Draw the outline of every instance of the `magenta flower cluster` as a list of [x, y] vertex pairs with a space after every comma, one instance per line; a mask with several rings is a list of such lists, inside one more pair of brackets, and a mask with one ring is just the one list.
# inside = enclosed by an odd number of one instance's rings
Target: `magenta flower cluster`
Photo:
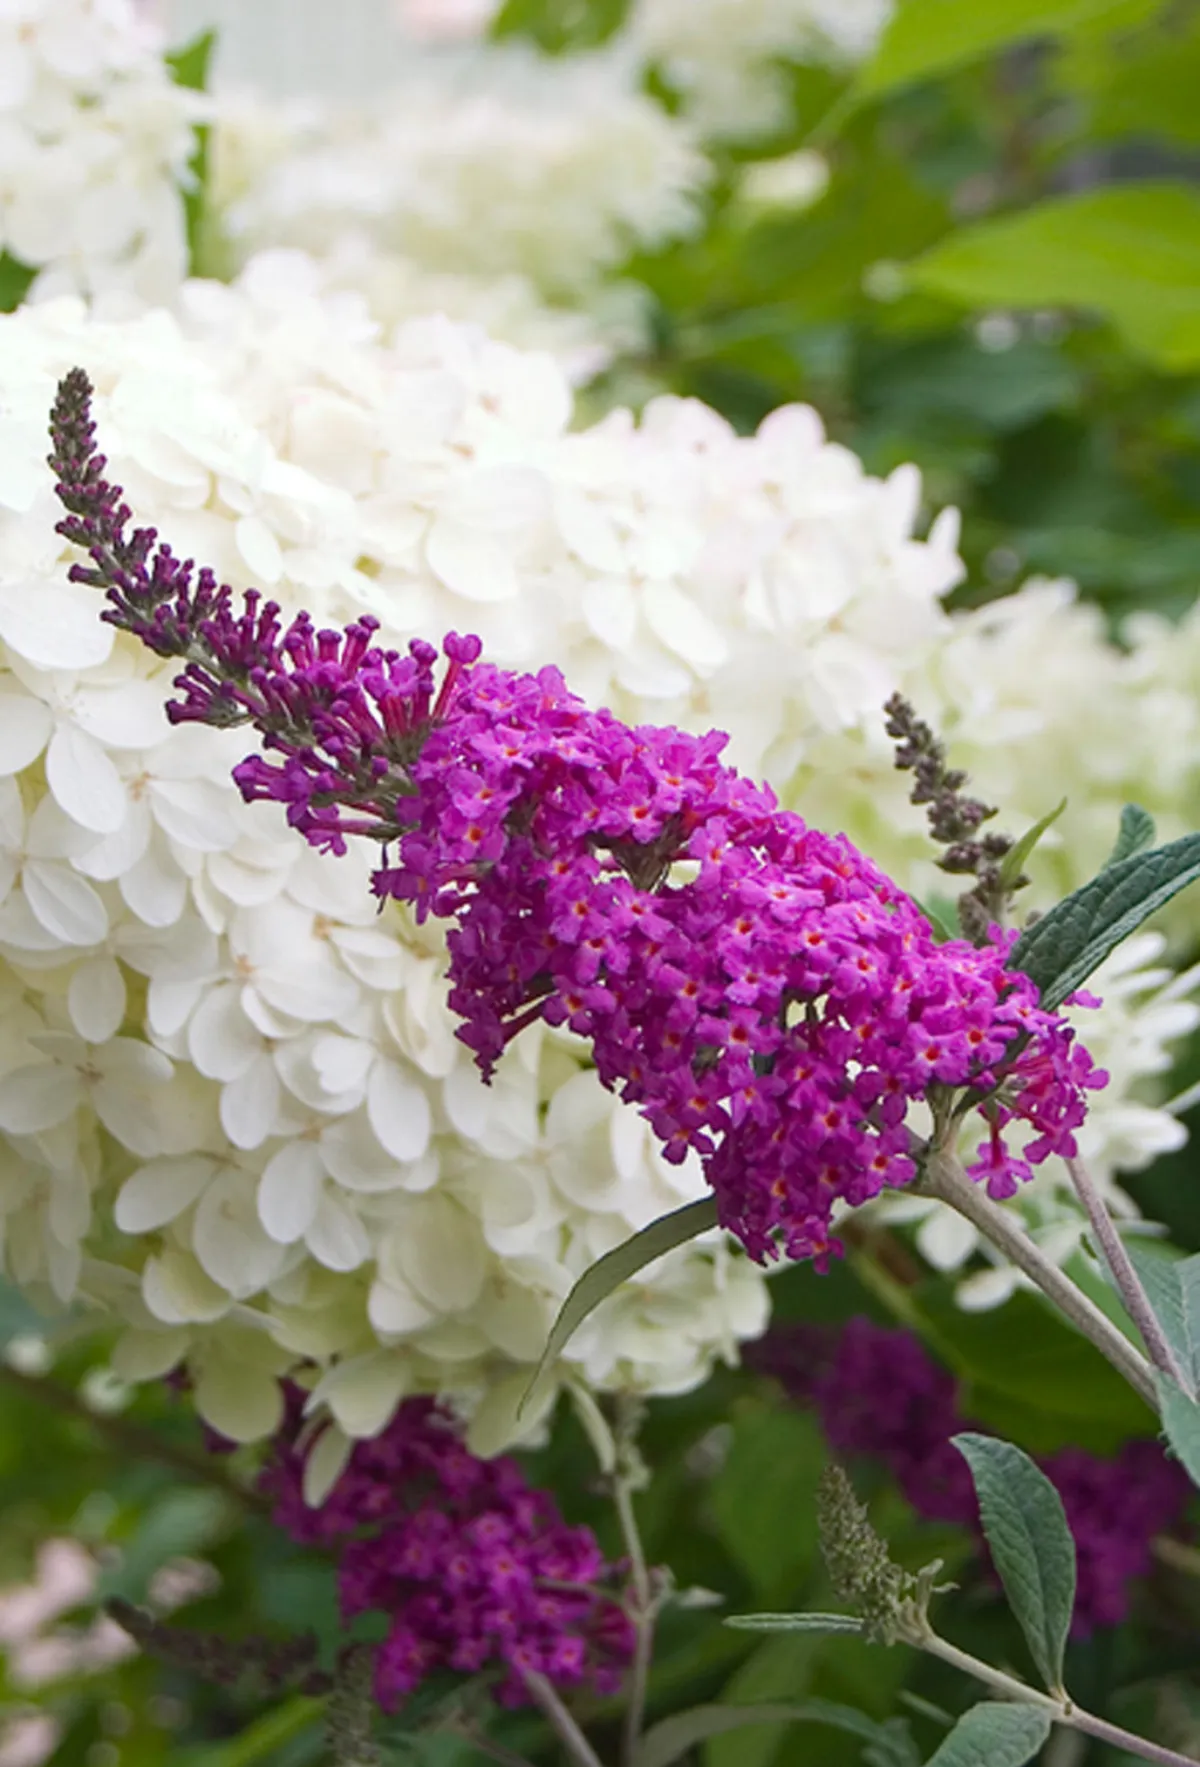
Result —
[[390, 1628], [376, 1658], [376, 1693], [382, 1707], [394, 1710], [430, 1673], [442, 1668], [467, 1674], [499, 1668], [495, 1697], [506, 1706], [529, 1702], [526, 1674], [533, 1671], [564, 1690], [586, 1683], [603, 1692], [614, 1692], [634, 1649], [634, 1628], [612, 1587], [614, 1576], [589, 1528], [564, 1523], [550, 1494], [531, 1487], [513, 1459], [481, 1460], [467, 1450], [453, 1422], [430, 1399], [408, 1399], [380, 1437], [355, 1444], [349, 1464], [322, 1506], [313, 1509], [304, 1500], [303, 1394], [291, 1389], [288, 1415], [260, 1484], [276, 1501], [275, 1521], [299, 1542], [341, 1545], [338, 1588], [345, 1618], [377, 1611], [389, 1616]]
[[[571, 695], [556, 669], [517, 675], [480, 662], [478, 639], [448, 637], [440, 687], [433, 646], [414, 640], [407, 655], [376, 648], [368, 618], [342, 632], [316, 631], [305, 614], [283, 629], [277, 608], [249, 593], [238, 613], [230, 591], [176, 558], [146, 529], [125, 537], [128, 514], [95, 452], [86, 378], [65, 381], [52, 424], [65, 534], [92, 554], [72, 575], [108, 590], [107, 618], [185, 664], [172, 719], [253, 724], [267, 749], [234, 770], [244, 797], [281, 802], [292, 825], [317, 847], [342, 852], [349, 836], [368, 835], [386, 844], [374, 889], [451, 921], [451, 1002], [485, 1075], [521, 1028], [540, 1018], [590, 1039], [600, 1080], [643, 1113], [671, 1162], [697, 1154], [719, 1201], [720, 1218], [754, 1256], [829, 1257], [834, 1203], [860, 1204], [913, 1176], [908, 1107], [967, 1087], [985, 1117], [984, 1147], [972, 1170], [996, 1199], [1010, 1196], [1048, 1154], [1073, 1154], [1088, 1090], [1105, 1082], [1064, 1021], [1039, 1007], [1034, 983], [1004, 966], [1011, 939], [997, 932], [988, 946], [938, 942], [920, 909], [843, 837], [818, 833], [720, 760], [726, 737], [627, 725]], [[1016, 1118], [1034, 1130], [1021, 1155], [1008, 1148], [1004, 1130]]]
[[[815, 1407], [829, 1442], [840, 1456], [868, 1455], [885, 1463], [916, 1512], [928, 1519], [978, 1528], [978, 1508], [966, 1462], [950, 1442], [954, 1434], [977, 1427], [961, 1414], [954, 1377], [930, 1358], [916, 1335], [856, 1317], [834, 1338], [823, 1327], [777, 1327], [748, 1352], [747, 1361], [780, 1380], [795, 1399]], [[1168, 1458], [1156, 1440], [1134, 1439], [1106, 1459], [1072, 1446], [1043, 1457], [1038, 1463], [1059, 1492], [1077, 1548], [1077, 1594], [1072, 1630], [1077, 1637], [1120, 1623], [1128, 1612], [1135, 1582], [1151, 1571], [1153, 1538], [1178, 1524], [1191, 1498], [1191, 1484], [1181, 1464]]]

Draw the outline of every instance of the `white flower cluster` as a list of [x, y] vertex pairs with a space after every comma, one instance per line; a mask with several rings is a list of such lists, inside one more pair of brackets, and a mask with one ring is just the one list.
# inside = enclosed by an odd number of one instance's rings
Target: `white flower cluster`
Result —
[[0, 248], [38, 275], [38, 294], [118, 292], [145, 300], [169, 299], [187, 268], [182, 192], [194, 143], [193, 125], [204, 113], [204, 101], [174, 84], [163, 61], [161, 39], [132, 0], [0, 0]]
[[869, 56], [892, 10], [893, 0], [635, 0], [623, 35], [643, 60], [659, 67], [684, 100], [689, 117], [708, 135], [752, 137], [777, 127], [786, 115], [787, 85], [780, 63], [853, 64]]
[[348, 111], [317, 103], [256, 111], [252, 98], [218, 98], [213, 199], [233, 248], [243, 256], [268, 246], [295, 246], [325, 255], [348, 234], [368, 237], [376, 249], [412, 260], [424, 270], [488, 278], [523, 274], [544, 298], [577, 301], [591, 293], [599, 275], [620, 264], [633, 251], [685, 234], [695, 225], [708, 167], [688, 128], [638, 91], [632, 61], [612, 52], [548, 59], [522, 43], [459, 52], [409, 50], [403, 80], [382, 97]]

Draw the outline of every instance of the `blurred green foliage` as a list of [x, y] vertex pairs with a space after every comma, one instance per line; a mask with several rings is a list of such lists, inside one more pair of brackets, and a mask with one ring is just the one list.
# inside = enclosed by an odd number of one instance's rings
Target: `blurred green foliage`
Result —
[[[786, 400], [808, 399], [874, 472], [914, 459], [923, 469], [929, 506], [962, 506], [968, 602], [1004, 592], [1029, 572], [1069, 573], [1117, 622], [1138, 607], [1176, 614], [1194, 601], [1200, 565], [1200, 10], [1194, 0], [902, 0], [874, 59], [854, 76], [794, 67], [790, 124], [767, 139], [717, 146], [707, 222], [697, 237], [626, 267], [653, 301], [654, 343], [639, 360], [619, 362], [590, 397], [596, 405], [669, 391], [703, 397], [743, 429]], [[178, 1622], [240, 1640], [313, 1629], [327, 1657], [338, 1641], [332, 1566], [291, 1546], [238, 1490], [244, 1456], [208, 1463], [188, 1407], [167, 1388], [115, 1396], [103, 1385], [104, 1337], [69, 1321], [47, 1371], [35, 1371], [37, 1321], [12, 1293], [0, 1291], [0, 1329], [10, 1363], [0, 1380], [0, 1582], [29, 1579], [41, 1541], [72, 1537], [95, 1559], [95, 1587], [42, 1627], [82, 1660], [44, 1685], [29, 1682], [29, 1653], [10, 1645], [0, 1682], [2, 1712], [38, 1709], [61, 1726], [53, 1767], [301, 1767], [327, 1759], [317, 1701], [220, 1687], [136, 1654], [97, 1668], [84, 1660], [102, 1596], [164, 1600], [173, 1578]], [[652, 1406], [642, 1442], [654, 1479], [637, 1501], [651, 1560], [671, 1566], [680, 1589], [716, 1592], [727, 1609], [830, 1605], [815, 1544], [812, 1497], [824, 1450], [814, 1425], [764, 1379], [724, 1370], [702, 1391]], [[985, 1316], [962, 1313], [943, 1278], [921, 1278], [904, 1246], [881, 1238], [863, 1243], [825, 1278], [795, 1269], [775, 1279], [777, 1317], [833, 1323], [859, 1312], [909, 1325], [963, 1381], [965, 1411], [1034, 1453], [1075, 1442], [1101, 1453], [1150, 1426], [1146, 1410], [1093, 1350], [1028, 1294]], [[835, 1701], [880, 1720], [906, 1716], [923, 1758], [970, 1696], [958, 1678], [932, 1661], [835, 1636], [754, 1636], [725, 1630], [702, 1598], [667, 1611], [650, 1688], [652, 1717], [702, 1702]], [[1131, 1623], [1070, 1647], [1070, 1682], [1085, 1703], [1135, 1727], [1168, 1718], [1182, 1736], [1200, 1734], [1195, 1648], [1200, 1582], [1180, 1568], [1156, 1572]], [[945, 1602], [947, 1632], [993, 1662], [1022, 1662], [1022, 1644], [965, 1538], [919, 1523], [883, 1480], [866, 1492], [901, 1561], [915, 1566], [940, 1553], [963, 1586]], [[862, 1738], [825, 1725], [761, 1723], [706, 1740], [688, 1758], [707, 1767], [843, 1767], [864, 1759]], [[621, 22], [623, 0], [507, 0], [494, 29], [561, 53], [603, 42]], [[532, 1467], [617, 1555], [621, 1549], [585, 1433], [566, 1409]], [[1187, 1151], [1138, 1178], [1133, 1186], [1186, 1249], [1200, 1248], [1200, 1189]], [[444, 1726], [419, 1734], [405, 1718], [389, 1727], [386, 1760], [461, 1767], [484, 1757]], [[802, 150], [822, 156], [829, 178], [818, 196], [789, 203], [755, 194], [755, 169]], [[494, 1722], [494, 1736], [548, 1766], [557, 1756], [539, 1721], [514, 1713]], [[612, 1759], [619, 1715], [611, 1702], [584, 1713], [603, 1756]], [[0, 256], [0, 310], [22, 298], [28, 273]], [[208, 45], [178, 58], [178, 78], [200, 83]], [[1200, 1073], [1200, 1044], [1181, 1063], [1180, 1085]], [[1085, 1767], [1116, 1759], [1093, 1748]]]

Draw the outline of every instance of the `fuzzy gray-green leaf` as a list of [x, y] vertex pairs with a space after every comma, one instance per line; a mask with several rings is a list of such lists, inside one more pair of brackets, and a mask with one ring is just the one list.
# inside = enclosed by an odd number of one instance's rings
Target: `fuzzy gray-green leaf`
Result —
[[1062, 1685], [1063, 1655], [1074, 1606], [1076, 1579], [1075, 1547], [1059, 1493], [1031, 1459], [1013, 1444], [991, 1437], [966, 1432], [952, 1439], [969, 1464], [989, 1547], [1013, 1612], [1023, 1630], [1036, 1667], [1049, 1688], [1057, 1691]]
[[1038, 985], [1043, 1007], [1054, 1008], [1075, 991], [1110, 953], [1143, 922], [1200, 875], [1200, 835], [1192, 834], [1153, 851], [1137, 854], [1106, 867], [1098, 876], [1063, 900], [1020, 935], [1009, 957], [1009, 967], [1027, 973]]
[[874, 1745], [874, 1758], [890, 1767], [916, 1767], [917, 1757], [905, 1723], [893, 1720], [883, 1724], [852, 1708], [817, 1698], [800, 1702], [775, 1702], [752, 1704], [710, 1704], [694, 1707], [660, 1721], [644, 1735], [634, 1758], [634, 1767], [670, 1767], [699, 1743], [748, 1726], [794, 1722], [818, 1723], [848, 1732]]
[[1045, 1710], [1029, 1705], [995, 1702], [981, 1702], [967, 1711], [929, 1759], [926, 1767], [1022, 1767], [1034, 1758], [1048, 1737], [1051, 1726], [1050, 1716]]
[[1126, 1249], [1148, 1298], [1153, 1312], [1182, 1371], [1190, 1384], [1193, 1397], [1200, 1388], [1200, 1253], [1181, 1260], [1169, 1258], [1131, 1238], [1126, 1241]]
[[1159, 1394], [1162, 1421], [1171, 1448], [1196, 1486], [1200, 1488], [1200, 1406], [1168, 1377], [1156, 1371], [1155, 1379]]
[[813, 1632], [862, 1634], [864, 1624], [858, 1617], [848, 1614], [809, 1612], [794, 1613], [756, 1613], [728, 1616], [723, 1623], [734, 1630], [777, 1632]]
[[1138, 854], [1151, 846], [1156, 834], [1155, 820], [1142, 806], [1131, 803], [1122, 807], [1117, 840], [1107, 863], [1110, 867]]

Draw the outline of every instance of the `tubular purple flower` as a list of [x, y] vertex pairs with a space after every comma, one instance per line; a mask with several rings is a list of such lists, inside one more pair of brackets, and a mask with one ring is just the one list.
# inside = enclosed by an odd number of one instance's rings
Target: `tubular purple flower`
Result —
[[[59, 530], [91, 553], [71, 576], [107, 589], [107, 619], [184, 664], [172, 718], [254, 725], [266, 751], [234, 769], [244, 797], [280, 801], [291, 824], [316, 847], [340, 853], [351, 835], [396, 847], [373, 876], [375, 893], [449, 920], [451, 1003], [485, 1076], [520, 1029], [540, 1018], [590, 1039], [600, 1080], [643, 1114], [672, 1162], [697, 1154], [719, 1201], [720, 1219], [759, 1261], [779, 1253], [823, 1263], [836, 1248], [830, 1218], [836, 1203], [857, 1205], [914, 1175], [908, 1107], [964, 1089], [988, 1123], [987, 1148], [973, 1172], [1004, 1198], [1050, 1153], [1073, 1155], [1087, 1092], [1105, 1081], [1062, 1018], [1040, 1008], [1034, 983], [1004, 966], [1014, 935], [994, 930], [991, 944], [939, 943], [916, 904], [843, 837], [817, 832], [719, 759], [727, 738], [624, 723], [574, 697], [555, 668], [519, 675], [481, 662], [478, 638], [447, 637], [445, 673], [435, 695], [433, 647], [414, 640], [406, 655], [374, 646], [375, 622], [363, 619], [342, 632], [316, 631], [306, 614], [281, 631], [277, 608], [249, 593], [236, 614], [231, 591], [176, 560], [148, 529], [124, 537], [129, 514], [95, 454], [87, 378], [77, 371], [63, 382], [53, 416], [54, 466], [67, 516]], [[1008, 1150], [1004, 1130], [1019, 1118], [1037, 1131], [1020, 1158]]]

